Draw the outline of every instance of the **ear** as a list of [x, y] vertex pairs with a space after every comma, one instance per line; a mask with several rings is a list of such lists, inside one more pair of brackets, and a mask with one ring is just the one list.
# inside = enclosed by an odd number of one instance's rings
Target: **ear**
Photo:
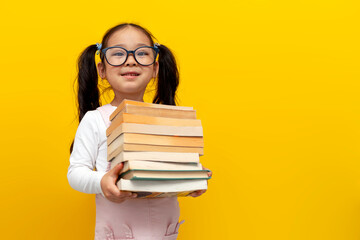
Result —
[[156, 78], [158, 74], [159, 68], [159, 63], [157, 60], [154, 64], [153, 78]]
[[103, 63], [101, 62], [100, 61], [97, 65], [97, 69], [99, 76], [103, 79], [104, 79], [106, 75], [105, 74], [105, 67]]

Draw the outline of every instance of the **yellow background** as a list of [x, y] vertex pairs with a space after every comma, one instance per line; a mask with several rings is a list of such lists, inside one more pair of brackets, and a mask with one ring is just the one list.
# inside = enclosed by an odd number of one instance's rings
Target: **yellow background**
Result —
[[360, 138], [359, 3], [354, 0], [282, 1], [278, 0], [218, 1], [64, 1], [60, 2], [44, 1], [9, 1], [2, 3], [0, 16], [1, 42], [1, 147], [1, 216], [0, 225], [1, 239], [93, 239], [95, 222], [95, 196], [78, 192], [69, 187], [66, 175], [69, 162], [69, 147], [77, 128], [73, 83], [76, 73], [76, 60], [82, 50], [89, 45], [99, 42], [107, 29], [123, 21], [138, 23], [149, 29], [161, 43], [173, 49], [180, 66], [181, 83], [178, 94], [181, 106], [194, 106], [204, 128], [205, 154], [201, 159], [202, 163], [213, 171], [208, 192], [199, 198], [180, 198], [181, 217], [185, 222], [180, 229], [179, 239], [245, 239], [249, 240], [360, 239]]

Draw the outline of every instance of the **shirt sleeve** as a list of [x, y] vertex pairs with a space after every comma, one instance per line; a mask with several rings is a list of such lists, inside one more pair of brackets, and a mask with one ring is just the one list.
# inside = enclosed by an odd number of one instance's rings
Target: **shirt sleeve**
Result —
[[101, 187], [100, 182], [102, 178], [106, 172], [102, 172], [94, 171], [96, 164], [96, 160], [98, 155], [100, 142], [100, 136], [99, 129], [97, 125], [97, 120], [94, 111], [88, 111], [84, 116], [81, 121], [78, 127], [75, 137], [74, 141], [73, 150], [70, 156], [70, 164], [68, 170], [67, 176], [70, 186], [76, 190], [82, 192], [92, 194], [97, 194], [101, 193], [104, 197]]

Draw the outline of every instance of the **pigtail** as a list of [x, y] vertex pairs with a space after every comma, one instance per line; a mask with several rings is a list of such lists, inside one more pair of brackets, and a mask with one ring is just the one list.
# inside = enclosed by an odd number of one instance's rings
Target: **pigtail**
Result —
[[100, 95], [98, 87], [98, 75], [96, 67], [95, 58], [95, 53], [97, 49], [96, 45], [91, 45], [87, 48], [86, 48], [79, 58], [78, 61], [78, 104], [79, 123], [87, 111], [91, 110], [95, 110], [96, 108], [100, 106], [99, 101], [99, 97]]
[[[77, 78], [78, 82], [78, 96], [77, 100], [78, 102], [78, 106], [79, 124], [87, 111], [91, 110], [95, 110], [96, 108], [100, 106], [99, 99], [100, 96], [98, 86], [98, 75], [96, 67], [95, 58], [95, 54], [97, 50], [96, 45], [91, 45], [86, 48], [80, 56], [78, 60], [78, 74]], [[72, 152], [74, 141], [73, 141], [70, 147], [70, 153]]]
[[178, 69], [175, 58], [170, 49], [163, 45], [158, 46], [159, 50], [159, 67], [158, 78], [157, 91], [154, 98], [153, 103], [162, 104], [172, 105], [176, 105], [176, 91], [179, 84], [179, 74]]

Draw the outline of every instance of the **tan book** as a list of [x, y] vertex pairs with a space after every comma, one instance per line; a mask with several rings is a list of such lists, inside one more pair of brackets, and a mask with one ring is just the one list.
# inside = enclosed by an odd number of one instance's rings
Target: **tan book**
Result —
[[118, 164], [120, 162], [131, 161], [135, 160], [136, 161], [150, 161], [171, 162], [195, 163], [199, 163], [199, 154], [197, 153], [192, 153], [170, 152], [157, 152], [151, 151], [135, 152], [137, 151], [130, 152], [122, 151], [111, 160], [112, 161], [116, 160]]
[[119, 190], [125, 191], [136, 192], [137, 194], [137, 198], [146, 198], [163, 197], [184, 196], [188, 196], [192, 192], [198, 190], [207, 190], [207, 180], [200, 179], [186, 180], [164, 180], [160, 181], [154, 180], [146, 180], [136, 181], [124, 179], [120, 179], [116, 184]]
[[120, 135], [111, 142], [107, 138], [108, 150], [110, 152], [114, 151], [118, 147], [124, 144], [124, 143], [141, 144], [159, 145], [170, 146], [194, 147], [204, 147], [204, 141], [202, 137], [193, 137], [177, 136], [155, 135], [146, 134], [130, 133], [123, 133]]
[[[199, 163], [195, 163], [173, 162], [167, 162], [147, 161], [143, 161], [131, 160], [129, 161], [125, 161], [121, 173], [124, 172], [131, 170], [179, 170], [191, 170], [193, 171], [198, 170], [202, 170], [202, 165]], [[118, 163], [115, 158], [111, 163], [111, 169], [116, 166]]]
[[134, 105], [138, 106], [155, 108], [164, 109], [168, 109], [173, 110], [171, 109], [178, 110], [193, 110], [193, 108], [191, 107], [179, 106], [160, 104], [149, 103], [137, 101], [132, 100], [124, 99], [110, 116], [110, 121], [119, 113], [124, 109], [125, 105]]
[[118, 146], [115, 150], [111, 151], [110, 152], [108, 148], [108, 156], [107, 158], [109, 162], [111, 160], [123, 151], [125, 152], [129, 151], [130, 152], [164, 152], [185, 153], [197, 153], [201, 156], [205, 155], [204, 154], [204, 151], [202, 147], [190, 147], [168, 146], [160, 146], [156, 145], [140, 144], [131, 144], [125, 143], [125, 144]]
[[114, 130], [108, 137], [108, 142], [110, 143], [117, 137], [123, 133], [137, 133], [146, 134], [159, 135], [180, 136], [186, 136], [203, 137], [203, 131], [202, 127], [188, 127], [174, 126], [152, 125], [146, 124], [126, 123], [122, 123], [116, 128]]
[[173, 126], [194, 127], [201, 127], [201, 120], [197, 119], [180, 119], [174, 118], [156, 117], [140, 115], [131, 114], [127, 113], [119, 113], [113, 120], [110, 125], [107, 129], [106, 131], [106, 135], [108, 136], [119, 126], [123, 123], [132, 123], [141, 124], [158, 125]]
[[195, 191], [185, 191], [181, 192], [137, 192], [137, 198], [143, 199], [146, 198], [156, 198], [173, 197], [185, 197], [190, 195], [190, 194]]
[[156, 108], [146, 106], [142, 106], [127, 104], [125, 104], [124, 109], [120, 110], [118, 114], [114, 116], [114, 118], [109, 118], [111, 121], [118, 115], [122, 113], [127, 113], [141, 115], [157, 117], [177, 118], [184, 119], [196, 119], [196, 111], [194, 110], [180, 110], [176, 109]]
[[208, 174], [207, 176], [208, 170], [183, 171], [173, 170], [164, 171], [150, 170], [129, 170], [126, 172], [124, 172], [119, 175], [120, 178], [131, 180], [169, 180], [202, 179], [209, 179]]
[[192, 153], [184, 152], [186, 153], [176, 152], [152, 152], [146, 151], [142, 152], [138, 152], [132, 151], [134, 152], [126, 151], [121, 151], [121, 152], [111, 159], [110, 160], [112, 165], [115, 165], [121, 162], [132, 161], [147, 161], [164, 162], [187, 163], [191, 163], [195, 164], [199, 163], [199, 154], [197, 153]]

